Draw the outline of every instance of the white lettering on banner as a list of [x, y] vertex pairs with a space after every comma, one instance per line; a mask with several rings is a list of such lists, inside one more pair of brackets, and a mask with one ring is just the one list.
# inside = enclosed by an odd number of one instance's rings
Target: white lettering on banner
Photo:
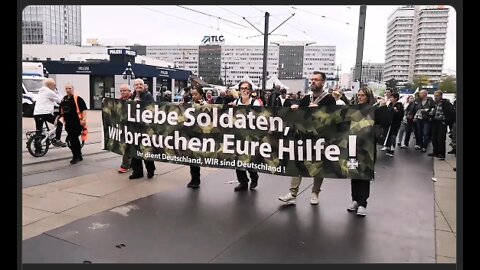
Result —
[[[127, 125], [124, 128], [124, 135], [125, 143], [129, 144], [138, 145], [142, 145], [148, 147], [162, 148], [171, 149], [181, 150], [183, 151], [188, 150], [196, 152], [200, 151], [205, 152], [215, 152], [215, 140], [212, 138], [202, 138], [192, 137], [188, 139], [180, 135], [180, 131], [174, 131], [172, 135], [165, 136], [160, 134], [148, 134], [129, 131]], [[114, 129], [109, 130], [111, 136], [121, 136], [116, 134]]]
[[[325, 148], [325, 138], [318, 138], [313, 146], [314, 153], [312, 153], [312, 139], [305, 139], [305, 146], [303, 145], [303, 141], [299, 140], [295, 147], [295, 142], [291, 140], [287, 140], [289, 146], [285, 145], [283, 138], [279, 140], [279, 148], [278, 152], [280, 160], [286, 159], [304, 161], [322, 161], [322, 152], [327, 160], [332, 161], [339, 161], [340, 149], [337, 145], [329, 145]], [[304, 150], [306, 150], [305, 160], [304, 158]], [[285, 153], [286, 157], [283, 157]], [[297, 155], [294, 154], [297, 153]]]
[[289, 128], [284, 126], [283, 119], [277, 116], [273, 117], [258, 116], [251, 111], [246, 115], [240, 113], [235, 115], [233, 113], [233, 108], [229, 108], [228, 111], [218, 117], [218, 108], [213, 107], [212, 110], [212, 115], [205, 113], [199, 113], [196, 117], [193, 115], [196, 109], [194, 108], [190, 108], [186, 109], [184, 115], [186, 119], [183, 125], [186, 126], [192, 126], [197, 124], [201, 127], [211, 126], [215, 128], [219, 126], [225, 128], [249, 129], [253, 130], [257, 129], [267, 131], [274, 131], [281, 132], [285, 131], [287, 134]]

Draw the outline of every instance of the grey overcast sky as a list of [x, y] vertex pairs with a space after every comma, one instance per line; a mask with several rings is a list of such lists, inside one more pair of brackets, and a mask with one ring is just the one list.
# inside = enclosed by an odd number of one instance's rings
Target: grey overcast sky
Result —
[[[87, 38], [96, 38], [100, 41], [113, 42], [120, 44], [167, 45], [199, 45], [204, 35], [224, 35], [226, 45], [263, 45], [263, 36], [251, 37], [261, 34], [241, 17], [244, 17], [263, 32], [265, 11], [270, 12], [269, 32], [275, 28], [292, 14], [296, 13], [293, 17], [280, 27], [269, 37], [269, 41], [301, 41], [316, 42], [316, 45], [336, 45], [336, 65], [341, 66], [341, 73], [350, 72], [350, 68], [355, 65], [357, 36], [359, 17], [359, 6], [217, 6], [205, 6], [82, 6], [82, 44], [87, 45]], [[388, 18], [398, 6], [372, 6], [367, 6], [363, 62], [384, 62]], [[449, 19], [444, 64], [444, 73], [456, 73], [456, 11], [450, 6]], [[187, 8], [202, 12], [211, 16], [204, 15], [187, 9]]]

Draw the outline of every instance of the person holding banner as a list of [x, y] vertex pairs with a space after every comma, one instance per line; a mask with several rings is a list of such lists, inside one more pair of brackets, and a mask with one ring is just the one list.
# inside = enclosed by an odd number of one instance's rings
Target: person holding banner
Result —
[[[145, 89], [145, 85], [143, 79], [134, 79], [134, 87], [135, 93], [133, 99], [136, 101], [147, 101], [154, 102], [153, 96]], [[129, 179], [134, 179], [143, 178], [143, 170], [142, 159], [133, 157], [131, 162], [132, 170], [133, 170], [132, 175], [129, 176]], [[145, 166], [147, 170], [147, 178], [153, 178], [155, 169], [154, 161], [148, 160], [144, 160]]]
[[[296, 110], [299, 108], [327, 106], [336, 104], [336, 101], [334, 97], [326, 91], [323, 90], [326, 78], [326, 74], [318, 71], [314, 71], [311, 80], [311, 87], [312, 93], [303, 97], [299, 104], [295, 104], [290, 107], [292, 110]], [[298, 191], [302, 179], [301, 175], [296, 177], [292, 177], [291, 182], [290, 192], [285, 195], [278, 198], [281, 201], [290, 204], [295, 204]], [[319, 203], [318, 196], [321, 186], [323, 182], [323, 177], [314, 177], [314, 182], [311, 195], [310, 202], [312, 205], [316, 205]]]
[[[200, 166], [192, 165], [190, 165], [190, 170], [191, 180], [187, 185], [188, 189], [189, 188], [195, 189], [200, 187], [201, 180], [200, 179]], [[192, 88], [190, 92], [191, 94], [191, 101], [188, 103], [192, 105], [196, 104], [203, 105], [205, 104], [204, 98], [203, 100], [204, 94], [203, 88], [199, 85], [197, 85]]]
[[[129, 85], [127, 84], [124, 84], [120, 85], [120, 100], [130, 100], [132, 95], [132, 92]], [[131, 158], [125, 153], [122, 158], [122, 162], [120, 167], [118, 171], [120, 173], [126, 173], [130, 170], [131, 164]], [[127, 147], [129, 147], [128, 144]]]
[[[258, 99], [252, 99], [251, 95], [253, 88], [252, 84], [246, 81], [242, 81], [239, 85], [241, 95], [238, 99], [228, 104], [235, 106], [261, 106], [261, 105]], [[237, 179], [239, 183], [234, 189], [234, 191], [243, 191], [248, 189], [248, 185], [249, 179], [247, 176], [247, 171], [248, 171], [251, 179], [250, 188], [252, 190], [256, 188], [258, 184], [258, 179], [259, 177], [257, 172], [252, 170], [244, 170], [237, 169], [236, 171]]]
[[[367, 212], [366, 210], [367, 204], [367, 200], [369, 196], [370, 192], [370, 183], [371, 179], [351, 179], [351, 191], [352, 201], [351, 205], [347, 209], [347, 211], [352, 212], [356, 212], [356, 216], [366, 216]], [[375, 100], [374, 95], [371, 89], [367, 87], [363, 87], [358, 91], [357, 96], [357, 104], [362, 106], [370, 106], [374, 104]], [[386, 101], [382, 100], [377, 108], [375, 107], [375, 125], [379, 125], [380, 121], [381, 114], [388, 110], [387, 106]], [[376, 148], [374, 151], [374, 162], [375, 164], [377, 153], [376, 155]], [[377, 138], [374, 137], [375, 142], [374, 144], [376, 147], [377, 141], [376, 143]]]

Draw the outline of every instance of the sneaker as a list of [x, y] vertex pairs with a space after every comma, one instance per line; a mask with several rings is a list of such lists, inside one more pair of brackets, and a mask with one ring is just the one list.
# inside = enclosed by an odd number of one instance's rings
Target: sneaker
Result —
[[313, 192], [311, 193], [310, 204], [313, 205], [317, 205], [319, 204], [318, 193]]
[[436, 157], [440, 160], [445, 160], [445, 156], [443, 155], [439, 155]]
[[421, 151], [423, 153], [425, 153], [426, 152], [426, 148], [422, 148]]
[[150, 179], [154, 177], [154, 171], [151, 171], [147, 172], [147, 178]]
[[399, 147], [402, 149], [406, 149], [407, 147], [407, 146], [403, 144]]
[[387, 150], [386, 154], [387, 156], [394, 157], [394, 151], [392, 150]]
[[452, 149], [452, 150], [447, 153], [449, 154], [456, 154], [456, 149]]
[[52, 144], [57, 147], [65, 147], [67, 146], [66, 143], [63, 142], [59, 140], [55, 140]]
[[352, 212], [357, 210], [359, 206], [357, 202], [355, 201], [353, 201], [349, 207], [347, 208], [347, 212], [348, 211]]
[[279, 200], [283, 202], [285, 202], [289, 204], [294, 204], [296, 203], [295, 198], [296, 200], [296, 196], [293, 196], [290, 191], [289, 193], [288, 193], [284, 196], [278, 197]]
[[367, 212], [366, 208], [362, 206], [359, 206], [356, 213], [357, 216], [366, 216]]
[[380, 150], [382, 151], [386, 151], [387, 149], [387, 147], [385, 146]]
[[415, 145], [415, 150], [420, 150], [422, 148], [418, 145]]
[[120, 167], [118, 171], [120, 173], [126, 173], [130, 170], [129, 169], [121, 167]]

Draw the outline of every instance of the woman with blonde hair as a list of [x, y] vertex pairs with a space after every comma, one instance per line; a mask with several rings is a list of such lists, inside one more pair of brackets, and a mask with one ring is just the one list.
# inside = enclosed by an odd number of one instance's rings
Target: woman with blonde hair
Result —
[[[367, 200], [370, 194], [370, 183], [372, 179], [367, 180], [365, 179], [351, 179], [351, 190], [352, 204], [346, 209], [350, 212], [356, 212], [356, 215], [364, 217], [367, 213], [366, 209], [367, 205]], [[360, 106], [370, 106], [374, 104], [375, 100], [373, 93], [371, 89], [367, 87], [363, 87], [358, 91], [356, 104]], [[378, 125], [378, 117], [383, 113], [382, 111], [387, 109], [385, 100], [380, 101], [379, 107], [375, 107], [375, 125]], [[375, 164], [376, 158], [376, 146], [374, 152], [374, 158], [373, 160]], [[377, 145], [376, 139], [377, 141], [376, 135], [371, 139], [375, 140], [374, 145]]]

